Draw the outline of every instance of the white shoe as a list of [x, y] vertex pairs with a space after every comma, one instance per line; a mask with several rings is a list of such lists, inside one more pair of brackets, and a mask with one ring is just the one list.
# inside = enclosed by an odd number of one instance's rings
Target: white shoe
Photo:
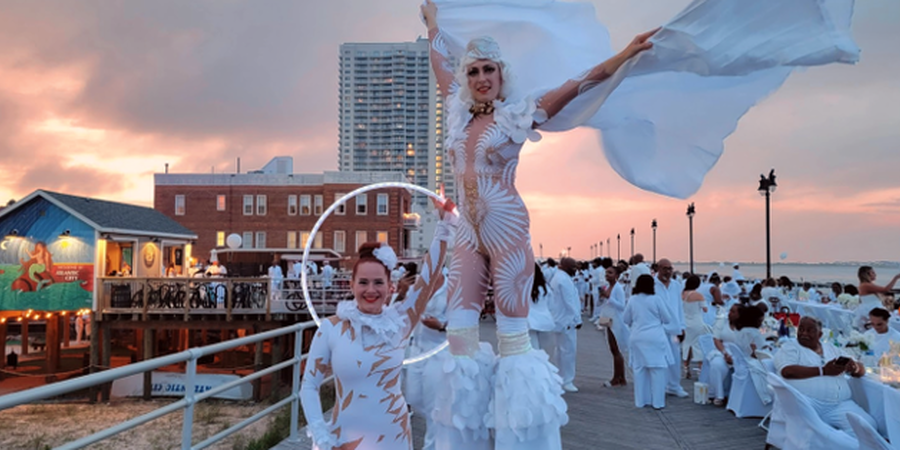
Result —
[[574, 386], [575, 385], [571, 383], [567, 383], [563, 385], [563, 387], [564, 391], [574, 393], [574, 392], [578, 392], [578, 388]]
[[689, 396], [688, 394], [683, 388], [679, 387], [678, 390], [675, 390], [667, 389], [666, 392], [667, 395], [673, 395], [679, 398], [685, 398]]

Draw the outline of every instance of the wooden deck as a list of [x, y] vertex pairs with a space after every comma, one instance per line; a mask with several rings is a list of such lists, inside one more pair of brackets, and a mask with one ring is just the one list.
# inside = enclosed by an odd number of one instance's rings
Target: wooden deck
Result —
[[[766, 432], [757, 426], [760, 419], [737, 419], [724, 408], [707, 405], [695, 405], [690, 398], [667, 397], [667, 408], [659, 412], [650, 408], [638, 409], [633, 404], [633, 387], [606, 388], [601, 384], [612, 377], [612, 365], [604, 333], [598, 332], [593, 326], [587, 325], [578, 332], [577, 375], [574, 383], [580, 391], [564, 395], [568, 403], [569, 424], [562, 428], [563, 448], [567, 450], [635, 449], [648, 450], [688, 449], [703, 450], [740, 450], [764, 448]], [[421, 417], [413, 416], [414, 448], [421, 449], [425, 423]], [[491, 320], [482, 323], [481, 338], [495, 345], [495, 326]], [[284, 442], [275, 448], [281, 450], [310, 448], [309, 442], [305, 439], [300, 446]], [[689, 393], [693, 392], [692, 382], [684, 379], [682, 384]]]

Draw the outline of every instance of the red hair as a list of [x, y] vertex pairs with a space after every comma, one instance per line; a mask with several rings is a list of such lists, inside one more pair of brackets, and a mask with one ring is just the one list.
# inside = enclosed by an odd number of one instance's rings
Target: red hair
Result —
[[358, 267], [361, 263], [368, 262], [373, 262], [378, 264], [385, 268], [385, 272], [388, 280], [390, 280], [392, 268], [388, 268], [383, 262], [374, 256], [374, 251], [383, 245], [379, 242], [366, 242], [361, 245], [358, 250], [358, 258], [353, 267], [352, 278], [355, 279]]

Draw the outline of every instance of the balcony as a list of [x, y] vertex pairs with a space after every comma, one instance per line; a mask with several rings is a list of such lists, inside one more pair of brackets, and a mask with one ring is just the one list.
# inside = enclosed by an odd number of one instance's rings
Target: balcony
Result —
[[418, 213], [403, 213], [403, 227], [408, 230], [415, 230], [421, 227], [421, 219]]

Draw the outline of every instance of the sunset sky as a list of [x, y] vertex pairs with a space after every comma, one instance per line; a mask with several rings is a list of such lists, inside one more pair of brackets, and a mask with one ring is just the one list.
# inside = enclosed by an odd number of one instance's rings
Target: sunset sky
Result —
[[[259, 168], [274, 156], [293, 155], [295, 172], [310, 173], [336, 169], [338, 137], [337, 84], [338, 52], [340, 43], [411, 41], [425, 32], [417, 14], [418, 0], [166, 1], [0, 1], [0, 201], [18, 199], [39, 188], [151, 206], [154, 174], [169, 163], [171, 172], [234, 171], [236, 157], [241, 157], [243, 170]], [[622, 254], [627, 254], [629, 229], [637, 228], [636, 250], [650, 253], [650, 220], [659, 220], [657, 254], [679, 260], [688, 259], [686, 204], [695, 201], [695, 257], [701, 261], [765, 261], [765, 204], [756, 190], [760, 173], [776, 168], [779, 187], [773, 198], [773, 255], [787, 252], [789, 261], [900, 260], [900, 27], [900, 3], [896, 0], [862, 0], [857, 3], [853, 29], [862, 53], [859, 65], [832, 65], [795, 73], [779, 91], [749, 112], [726, 143], [725, 153], [698, 193], [686, 202], [641, 191], [621, 180], [606, 163], [595, 132], [585, 131], [545, 135], [541, 143], [526, 146], [519, 169], [518, 187], [531, 211], [534, 251], [542, 244], [546, 256], [571, 246], [574, 256], [588, 258], [590, 245], [611, 236], [614, 252], [617, 232], [622, 234]], [[594, 0], [598, 16], [610, 28], [615, 47], [622, 47], [633, 35], [663, 23], [688, 4], [689, 0]]]

